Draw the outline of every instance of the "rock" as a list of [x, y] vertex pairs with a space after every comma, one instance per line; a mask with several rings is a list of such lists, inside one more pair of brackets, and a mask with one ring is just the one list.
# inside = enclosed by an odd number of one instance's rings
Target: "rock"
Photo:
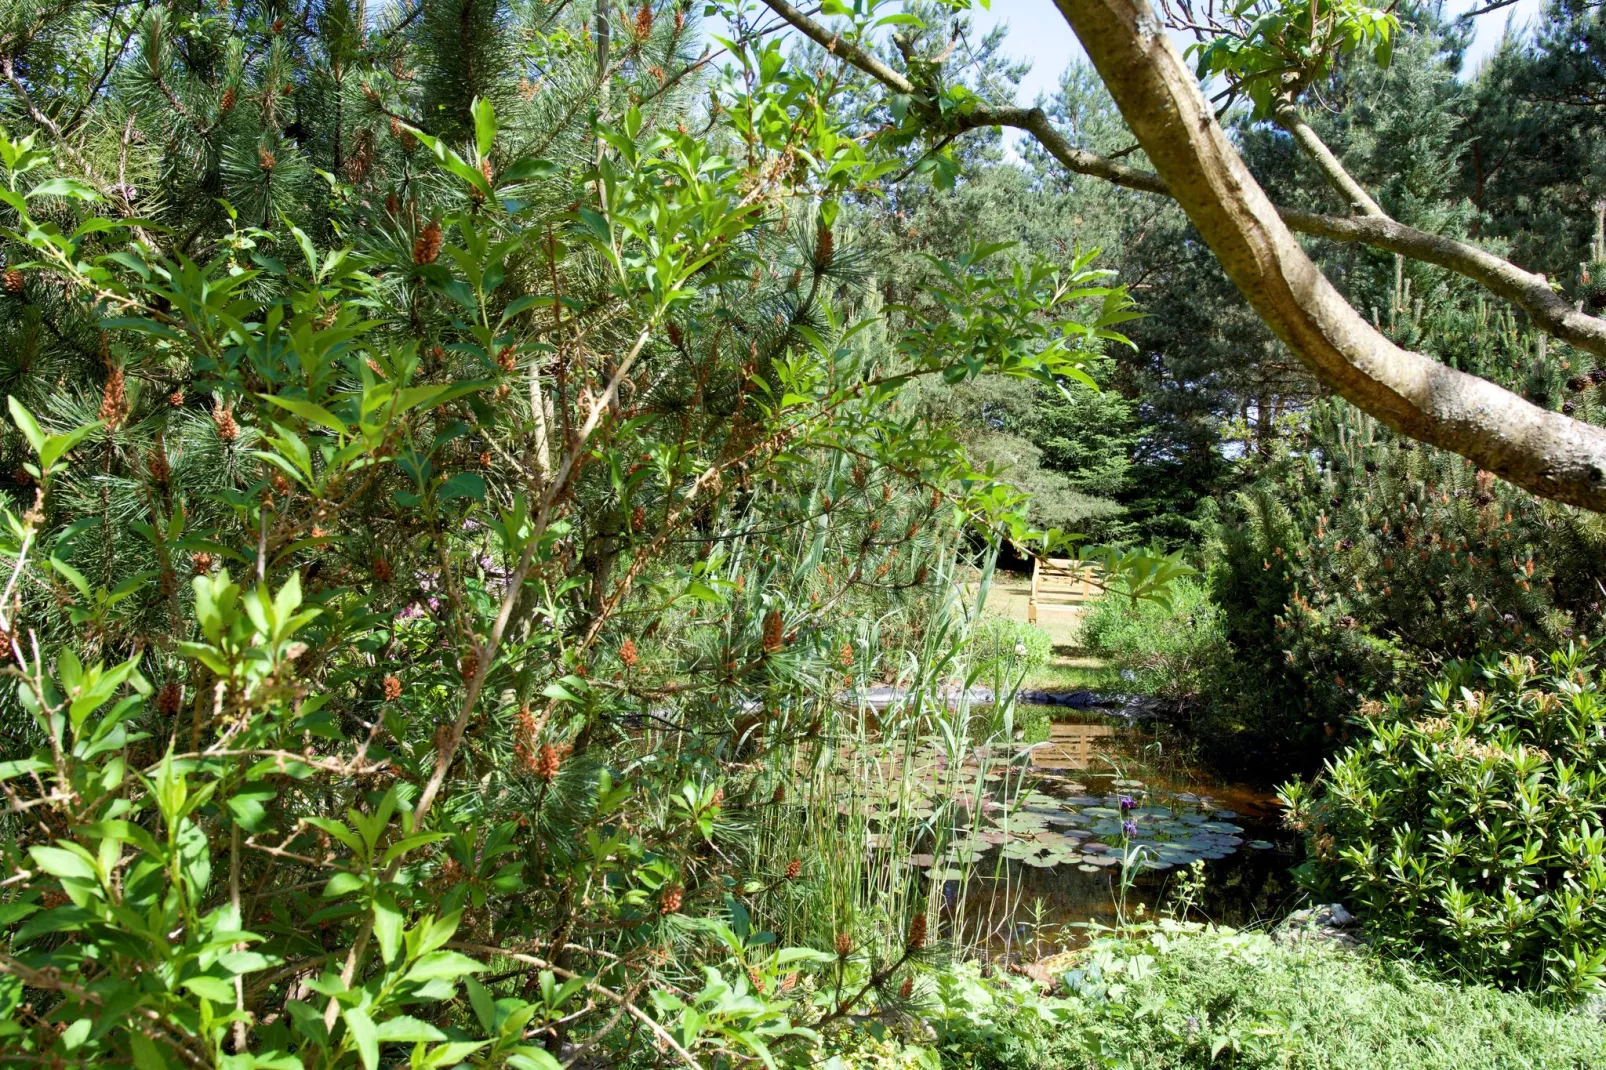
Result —
[[1279, 925], [1274, 934], [1276, 939], [1291, 946], [1300, 943], [1324, 943], [1343, 948], [1354, 948], [1363, 941], [1358, 921], [1341, 903], [1321, 904], [1294, 912]]

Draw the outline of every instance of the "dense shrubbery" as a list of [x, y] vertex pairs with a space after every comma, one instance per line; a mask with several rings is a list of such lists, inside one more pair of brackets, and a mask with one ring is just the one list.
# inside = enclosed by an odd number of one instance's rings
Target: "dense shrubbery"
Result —
[[1131, 688], [1180, 703], [1198, 700], [1210, 688], [1229, 656], [1223, 633], [1223, 609], [1211, 600], [1207, 586], [1195, 579], [1179, 578], [1171, 582], [1168, 603], [1134, 600], [1116, 592], [1099, 600], [1082, 623], [1079, 638], [1089, 651], [1107, 658], [1130, 676]]
[[1541, 663], [1516, 654], [1477, 669], [1458, 666], [1417, 700], [1366, 703], [1352, 744], [1333, 760], [1313, 789], [1291, 784], [1284, 790], [1291, 821], [1307, 835], [1312, 857], [1307, 878], [1322, 893], [1339, 897], [1362, 916], [1375, 939], [1397, 954], [1420, 958], [1462, 977], [1574, 998], [1595, 992], [1606, 982], [1606, 720], [1606, 699], [1598, 669], [1576, 648]]

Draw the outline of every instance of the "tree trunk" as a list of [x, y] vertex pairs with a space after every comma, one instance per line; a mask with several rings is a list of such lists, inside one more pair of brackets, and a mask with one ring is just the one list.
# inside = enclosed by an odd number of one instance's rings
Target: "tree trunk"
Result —
[[1192, 73], [1185, 67], [1146, 0], [1055, 0], [1166, 186], [1260, 317], [1324, 383], [1398, 432], [1464, 455], [1484, 468], [1539, 495], [1606, 512], [1606, 431], [1540, 408], [1495, 385], [1394, 345], [1347, 303], [1309, 259], [1215, 121]]

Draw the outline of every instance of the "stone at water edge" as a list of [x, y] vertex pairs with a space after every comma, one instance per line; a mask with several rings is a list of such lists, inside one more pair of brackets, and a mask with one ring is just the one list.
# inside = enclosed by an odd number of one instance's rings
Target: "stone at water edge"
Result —
[[1321, 904], [1295, 912], [1279, 924], [1274, 934], [1275, 938], [1290, 945], [1302, 942], [1325, 943], [1344, 948], [1354, 948], [1363, 941], [1358, 921], [1341, 903]]

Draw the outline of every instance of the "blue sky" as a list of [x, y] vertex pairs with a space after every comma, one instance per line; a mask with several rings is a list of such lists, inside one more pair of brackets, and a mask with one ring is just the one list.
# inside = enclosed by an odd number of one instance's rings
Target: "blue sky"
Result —
[[[1048, 0], [992, 0], [991, 10], [975, 12], [979, 29], [985, 30], [1001, 23], [1007, 24], [1009, 31], [1007, 50], [1010, 55], [1031, 61], [1033, 69], [1020, 86], [1019, 103], [1030, 103], [1040, 93], [1051, 92], [1057, 84], [1059, 75], [1071, 60], [1084, 55], [1070, 28]], [[1476, 37], [1469, 55], [1468, 70], [1475, 70], [1479, 62], [1496, 48], [1508, 24], [1520, 32], [1539, 12], [1544, 0], [1520, 0], [1513, 6], [1476, 19]], [[1446, 0], [1448, 14], [1456, 14], [1482, 5], [1487, 0]], [[723, 23], [710, 18], [705, 24], [710, 31], [723, 32]]]

